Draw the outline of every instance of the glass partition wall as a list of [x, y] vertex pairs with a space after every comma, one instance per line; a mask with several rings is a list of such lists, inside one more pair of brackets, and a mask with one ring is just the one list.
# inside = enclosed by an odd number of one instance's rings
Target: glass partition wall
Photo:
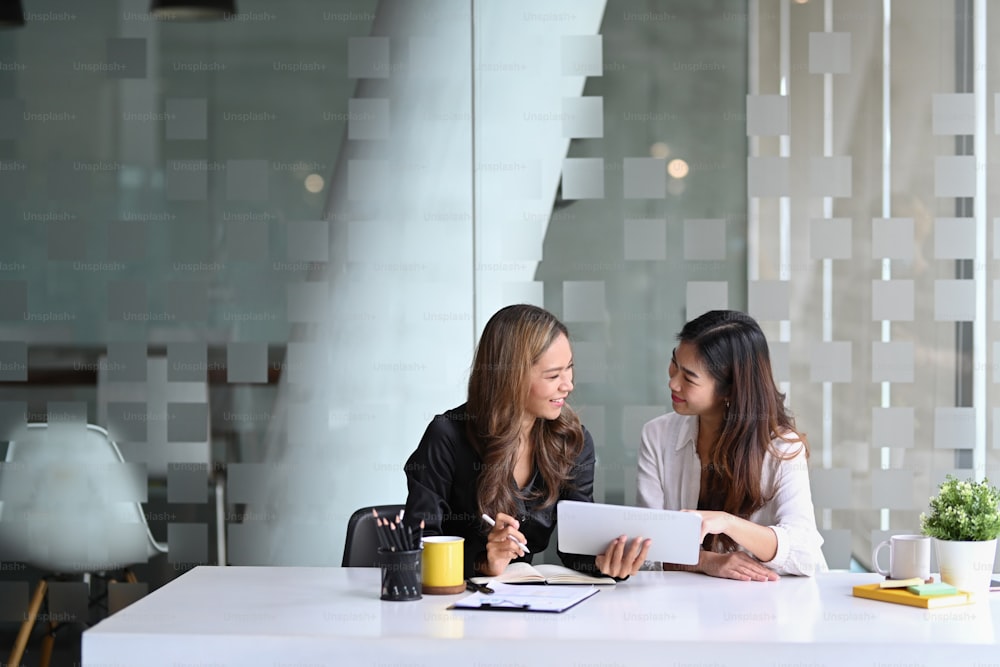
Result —
[[945, 475], [997, 478], [995, 386], [997, 312], [991, 275], [997, 253], [993, 243], [995, 194], [988, 177], [998, 129], [994, 121], [996, 78], [988, 60], [997, 23], [985, 2], [758, 1], [750, 3], [750, 85], [747, 107], [749, 209], [751, 218], [748, 264], [750, 312], [768, 323], [767, 332], [784, 360], [777, 373], [813, 447], [812, 489], [830, 567], [847, 567], [852, 557], [869, 568], [872, 547], [890, 534], [919, 532], [919, 515]]
[[[488, 317], [506, 303], [527, 302], [547, 307], [569, 323], [574, 340], [577, 380], [574, 401], [597, 442], [601, 464], [595, 495], [609, 502], [633, 502], [639, 427], [669, 404], [665, 373], [673, 338], [689, 312], [745, 304], [745, 136], [741, 116], [746, 87], [746, 28], [735, 3], [685, 8], [681, 16], [628, 2], [552, 2], [540, 9], [532, 3], [457, 3], [381, 4], [371, 37], [352, 42], [358, 53], [382, 54], [388, 75], [360, 79], [351, 102], [357, 108], [388, 110], [380, 136], [348, 135], [329, 190], [327, 216], [331, 223], [331, 260], [308, 280], [325, 284], [332, 307], [327, 321], [294, 330], [288, 353], [304, 363], [306, 382], [290, 379], [281, 386], [284, 410], [270, 425], [264, 459], [228, 467], [248, 476], [265, 520], [230, 527], [235, 562], [257, 562], [264, 544], [279, 562], [320, 563], [341, 548], [341, 534], [324, 528], [343, 524], [354, 508], [406, 497], [401, 465], [434, 414], [462, 403], [475, 342]], [[712, 48], [692, 35], [705, 31], [719, 35]], [[310, 507], [292, 516], [274, 507]]]
[[[930, 490], [949, 470], [980, 475], [996, 464], [990, 403], [993, 314], [985, 151], [995, 141], [983, 38], [995, 20], [981, 3], [741, 0], [702, 2], [617, 0], [522, 2], [439, 0], [340, 3], [239, 1], [239, 14], [222, 23], [160, 23], [139, 0], [95, 3], [84, 10], [65, 0], [48, 0], [27, 31], [0, 34], [1, 210], [6, 228], [0, 251], [0, 414], [8, 434], [27, 421], [92, 422], [108, 428], [129, 460], [148, 471], [147, 517], [170, 551], [141, 572], [154, 586], [198, 563], [331, 565], [340, 562], [347, 519], [355, 508], [405, 499], [402, 465], [433, 415], [462, 402], [476, 338], [490, 315], [506, 303], [529, 302], [551, 309], [570, 326], [576, 360], [575, 406], [595, 438], [599, 459], [596, 498], [633, 504], [640, 425], [669, 408], [666, 370], [675, 335], [686, 320], [712, 308], [746, 309], [761, 321], [771, 342], [776, 375], [813, 447], [813, 489], [830, 566], [868, 565], [870, 547], [886, 533], [914, 531]], [[6, 580], [27, 581], [29, 571], [1, 570]], [[149, 370], [166, 360], [164, 378]]]

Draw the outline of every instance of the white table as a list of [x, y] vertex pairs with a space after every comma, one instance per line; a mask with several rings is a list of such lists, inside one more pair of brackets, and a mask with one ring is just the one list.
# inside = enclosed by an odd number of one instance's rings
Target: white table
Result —
[[565, 665], [609, 667], [711, 665], [936, 665], [996, 664], [1000, 658], [1000, 593], [987, 594], [975, 605], [927, 610], [851, 597], [852, 585], [877, 581], [879, 575], [831, 573], [813, 579], [789, 577], [770, 583], [737, 582], [678, 572], [642, 572], [625, 583], [610, 587], [562, 614], [446, 610], [458, 596], [428, 596], [413, 602], [384, 602], [379, 599], [379, 570], [364, 568], [234, 567], [198, 567], [83, 633], [83, 667], [119, 665], [170, 666], [183, 665], [297, 667], [326, 665], [403, 667], [457, 665], [499, 666]]

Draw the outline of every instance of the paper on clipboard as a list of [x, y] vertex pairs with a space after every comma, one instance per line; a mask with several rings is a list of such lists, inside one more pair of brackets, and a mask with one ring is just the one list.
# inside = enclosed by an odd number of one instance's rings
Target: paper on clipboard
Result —
[[595, 586], [534, 586], [530, 587], [500, 583], [495, 581], [488, 584], [494, 590], [494, 594], [474, 593], [454, 602], [449, 609], [473, 609], [493, 611], [522, 611], [558, 613], [570, 608], [596, 594], [600, 589]]

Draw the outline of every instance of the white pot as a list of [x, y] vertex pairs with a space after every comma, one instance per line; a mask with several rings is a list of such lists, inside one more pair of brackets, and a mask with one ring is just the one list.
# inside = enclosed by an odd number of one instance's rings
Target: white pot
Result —
[[941, 580], [954, 586], [960, 590], [973, 593], [983, 593], [988, 592], [994, 564], [997, 540], [981, 541], [948, 541], [935, 538], [934, 540]]

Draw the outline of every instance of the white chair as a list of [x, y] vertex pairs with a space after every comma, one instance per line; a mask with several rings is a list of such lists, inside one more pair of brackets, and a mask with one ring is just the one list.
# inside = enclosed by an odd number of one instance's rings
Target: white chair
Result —
[[[168, 361], [166, 357], [154, 355], [147, 357], [146, 379], [142, 381], [113, 380], [109, 377], [107, 356], [101, 355], [98, 364], [97, 400], [97, 422], [106, 427], [117, 442], [126, 461], [145, 463], [148, 481], [166, 487], [170, 464], [200, 464], [206, 466], [210, 483], [214, 492], [213, 496], [216, 530], [216, 548], [219, 566], [228, 563], [225, 524], [225, 480], [221, 470], [211, 458], [211, 409], [207, 410], [209, 418], [195, 440], [181, 442], [168, 437], [170, 421], [169, 408], [170, 403], [209, 405], [209, 391], [206, 372], [204, 379], [197, 381], [172, 381], [168, 379]], [[145, 414], [137, 416], [145, 423], [145, 437], [140, 440], [132, 440], [121, 423], [117, 423], [109, 416], [109, 405], [113, 403], [138, 403], [145, 403]]]
[[[135, 575], [127, 568], [167, 551], [167, 546], [155, 540], [150, 531], [140, 502], [146, 499], [145, 473], [142, 466], [125, 462], [116, 444], [102, 427], [80, 423], [54, 423], [50, 424], [29, 424], [5, 438], [9, 440], [6, 459], [0, 469], [0, 561], [22, 562], [52, 575], [84, 575], [89, 582], [89, 574], [124, 571], [127, 582], [136, 583]], [[19, 665], [37, 616], [46, 595], [47, 581], [43, 576], [36, 588], [7, 664]], [[51, 654], [55, 623], [43, 643], [41, 664], [46, 665]]]

